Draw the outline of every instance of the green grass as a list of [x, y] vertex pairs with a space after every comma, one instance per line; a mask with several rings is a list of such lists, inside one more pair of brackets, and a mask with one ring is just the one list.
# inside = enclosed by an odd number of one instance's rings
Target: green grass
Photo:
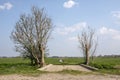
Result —
[[28, 63], [30, 63], [28, 59], [18, 58], [0, 58], [0, 75], [5, 74], [27, 74], [34, 75], [35, 74], [36, 75], [42, 73], [44, 73], [39, 71], [38, 71], [36, 66], [32, 66]]
[[102, 57], [100, 58], [95, 58], [93, 62], [91, 63], [90, 64], [90, 65], [99, 69], [99, 72], [112, 74], [116, 74], [120, 75], [120, 69], [119, 67], [118, 69], [114, 67], [119, 65], [120, 67], [120, 57], [115, 58], [109, 57]]
[[[37, 70], [38, 67], [36, 66], [31, 66], [30, 63], [29, 59], [17, 58], [0, 58], [0, 75], [7, 74], [18, 74], [33, 75], [38, 75], [42, 73], [46, 73], [47, 72], [42, 72]], [[93, 62], [89, 64], [94, 67], [99, 68], [98, 72], [104, 73], [115, 74], [120, 75], [120, 69], [115, 68], [115, 66], [120, 65], [120, 58], [95, 58]], [[62, 58], [64, 61], [65, 62], [61, 63], [59, 61], [60, 58], [47, 58], [45, 59], [46, 63], [46, 64], [50, 64], [65, 65], [75, 65], [80, 64], [84, 62], [83, 59], [84, 58]], [[63, 71], [58, 73], [66, 73], [79, 74], [82, 72], [69, 70], [65, 70]]]
[[[42, 72], [37, 70], [39, 68], [36, 66], [31, 66], [30, 64], [30, 60], [29, 59], [17, 58], [0, 58], [0, 75], [3, 74], [23, 74], [36, 75], [41, 73], [45, 73], [46, 72]], [[67, 64], [71, 65], [75, 64], [79, 64], [84, 61], [80, 58], [63, 58], [64, 62], [65, 63], [60, 63], [59, 60], [59, 58], [47, 58], [45, 60], [47, 65], [48, 64], [52, 64], [63, 65], [67, 65]]]
[[64, 65], [76, 65], [80, 64], [84, 62], [83, 59], [84, 58], [63, 58], [62, 57], [63, 63], [61, 63], [60, 64], [59, 59], [62, 59], [60, 58], [49, 58], [45, 59], [46, 63], [49, 64]]

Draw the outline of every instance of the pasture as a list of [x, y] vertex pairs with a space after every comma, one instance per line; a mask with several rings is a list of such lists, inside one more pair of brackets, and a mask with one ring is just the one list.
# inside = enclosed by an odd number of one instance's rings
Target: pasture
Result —
[[[47, 73], [45, 72], [39, 71], [37, 70], [37, 66], [31, 66], [30, 63], [29, 59], [17, 58], [0, 58], [0, 75], [7, 74], [30, 74], [35, 75], [43, 73]], [[115, 74], [120, 75], [120, 57], [114, 58], [110, 57], [112, 58], [108, 57], [103, 57], [99, 58], [95, 58], [94, 61], [93, 61], [89, 64], [94, 67], [99, 68], [98, 72], [104, 73]], [[62, 63], [59, 62], [59, 59], [61, 58], [45, 58], [46, 64], [51, 64], [64, 65], [68, 65], [66, 64], [72, 65], [76, 65], [80, 64], [84, 62], [83, 58], [62, 58], [64, 62]]]

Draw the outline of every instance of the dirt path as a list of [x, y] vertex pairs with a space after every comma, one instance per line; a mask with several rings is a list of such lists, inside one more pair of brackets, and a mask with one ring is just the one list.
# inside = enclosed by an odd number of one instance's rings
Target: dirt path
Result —
[[91, 72], [91, 71], [81, 66], [77, 65], [49, 65], [45, 67], [40, 69], [40, 70], [44, 71], [48, 71], [53, 73], [40, 74], [40, 75], [35, 77], [31, 76], [27, 76], [19, 75], [15, 74], [17, 75], [4, 75], [0, 76], [0, 80], [120, 80], [120, 76], [112, 75], [108, 75], [94, 74], [81, 74], [73, 75], [69, 74], [55, 73], [53, 72], [60, 71], [61, 71], [65, 69], [72, 70], [77, 70], [85, 72]]
[[47, 66], [39, 69], [38, 70], [44, 71], [55, 72], [65, 70], [75, 70], [80, 71], [91, 72], [91, 70], [89, 70], [79, 65], [53, 65], [51, 64]]
[[56, 73], [58, 74], [52, 73], [46, 73], [48, 74], [43, 74], [39, 76], [35, 77], [29, 76], [15, 75], [6, 75], [0, 76], [0, 80], [120, 80], [120, 76], [117, 76], [113, 75], [115, 76], [111, 75], [113, 76], [108, 75], [104, 76], [106, 75], [92, 75], [94, 74], [90, 75], [91, 74], [87, 75], [76, 75], [64, 74], [60, 74]]

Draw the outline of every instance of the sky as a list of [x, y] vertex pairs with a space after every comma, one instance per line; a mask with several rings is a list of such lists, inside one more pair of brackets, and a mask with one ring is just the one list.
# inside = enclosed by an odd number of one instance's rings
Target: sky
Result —
[[52, 20], [52, 21], [55, 26], [54, 30], [48, 43], [49, 50], [50, 56], [82, 56], [82, 54], [79, 49], [78, 47], [79, 45], [78, 41], [77, 36], [82, 30], [88, 26], [95, 29], [96, 33], [96, 34], [98, 37], [98, 45], [97, 50], [95, 54], [98, 55], [120, 55], [120, 0], [0, 0], [0, 56], [17, 56], [21, 54], [16, 52], [15, 51], [15, 45], [11, 39], [10, 38], [11, 33], [14, 28], [16, 23], [19, 19], [20, 15], [25, 13], [26, 14], [31, 13], [31, 8], [32, 6], [36, 6], [40, 8], [45, 8], [45, 10], [47, 14]]

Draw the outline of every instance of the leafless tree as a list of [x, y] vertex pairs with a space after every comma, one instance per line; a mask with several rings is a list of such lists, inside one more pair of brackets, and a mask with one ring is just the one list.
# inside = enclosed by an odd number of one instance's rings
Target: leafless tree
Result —
[[44, 10], [45, 9], [40, 9], [36, 7], [32, 7], [31, 12], [31, 14], [22, 14], [20, 17], [19, 22], [18, 20], [15, 26], [15, 28], [12, 32], [11, 35], [11, 39], [15, 42], [17, 50], [18, 51], [24, 53], [22, 54], [26, 54], [30, 57], [32, 64], [33, 62], [33, 60], [35, 60], [37, 64], [37, 66], [38, 64], [40, 68], [41, 67], [45, 65], [44, 57], [45, 51], [47, 47], [47, 43], [50, 37], [51, 33], [53, 29], [53, 25], [51, 20], [52, 19], [48, 17]]
[[79, 47], [80, 49], [83, 53], [85, 60], [85, 64], [88, 65], [89, 65], [90, 57], [91, 56], [93, 58], [95, 52], [97, 47], [98, 41], [96, 36], [95, 35], [95, 30], [89, 27], [87, 27], [85, 31], [84, 29], [81, 33], [81, 35], [78, 35]]

